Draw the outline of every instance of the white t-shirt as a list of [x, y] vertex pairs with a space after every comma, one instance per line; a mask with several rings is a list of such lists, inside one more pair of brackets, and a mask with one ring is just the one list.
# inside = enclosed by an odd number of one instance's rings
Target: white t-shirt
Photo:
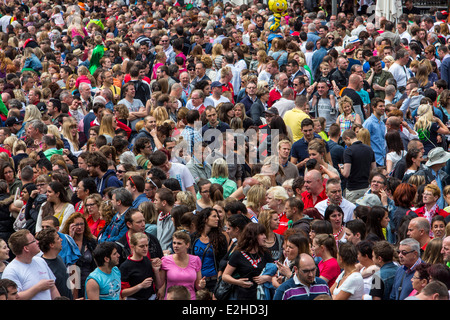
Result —
[[[364, 281], [362, 276], [359, 272], [355, 272], [348, 276], [348, 277], [344, 282], [340, 283], [339, 288], [337, 285], [332, 294], [335, 296], [342, 291], [352, 294], [351, 295], [348, 300], [362, 300], [364, 293]], [[341, 272], [341, 273], [336, 280], [337, 284], [342, 278], [345, 272]]]
[[180, 184], [182, 191], [186, 191], [188, 187], [189, 187], [193, 186], [195, 182], [193, 177], [191, 173], [188, 168], [184, 165], [177, 163], [172, 163], [171, 168], [169, 171], [169, 174], [170, 178], [174, 178], [178, 180]]
[[219, 96], [221, 97], [217, 100], [212, 96], [209, 97], [209, 98], [214, 101], [214, 107], [216, 107], [221, 103], [227, 103], [231, 101], [227, 98], [223, 96]]
[[392, 168], [394, 168], [396, 164], [402, 157], [406, 155], [406, 150], [402, 150], [401, 154], [399, 155], [395, 152], [389, 152], [386, 156], [386, 160], [388, 160], [392, 161]]
[[[34, 256], [30, 264], [23, 263], [15, 259], [7, 265], [2, 275], [2, 279], [9, 279], [15, 282], [17, 285], [18, 292], [25, 291], [37, 284], [42, 280], [55, 280], [56, 278], [44, 259], [38, 256]], [[36, 294], [31, 300], [52, 300], [50, 289], [43, 291]]]
[[394, 78], [397, 82], [397, 86], [400, 87], [406, 87], [407, 80], [409, 79], [409, 74], [405, 66], [402, 66], [397, 63], [393, 63], [389, 69], [388, 71], [391, 72]]

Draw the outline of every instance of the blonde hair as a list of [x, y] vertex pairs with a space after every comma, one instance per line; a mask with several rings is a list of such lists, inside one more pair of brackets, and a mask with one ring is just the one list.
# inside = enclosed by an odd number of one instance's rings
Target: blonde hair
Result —
[[107, 114], [102, 117], [100, 128], [99, 135], [109, 135], [110, 137], [114, 137], [115, 135], [115, 131], [113, 127], [113, 122], [114, 116], [110, 114]]
[[265, 200], [266, 194], [266, 187], [261, 184], [257, 184], [259, 185], [254, 185], [248, 190], [247, 195], [246, 206], [252, 208], [258, 208], [262, 205], [260, 204]]
[[421, 104], [418, 108], [417, 110], [417, 114], [418, 118], [414, 127], [415, 131], [419, 132], [419, 137], [425, 131], [429, 131], [430, 128], [433, 122], [433, 111], [432, 106], [431, 106], [427, 104]]
[[77, 127], [77, 123], [75, 119], [73, 118], [68, 118], [68, 120], [64, 121], [62, 127], [62, 134], [65, 138], [71, 142], [73, 147], [75, 151], [79, 150], [79, 138], [78, 129], [77, 131], [77, 135], [76, 133], [75, 138], [71, 133], [71, 127], [73, 126]]
[[286, 190], [281, 186], [273, 186], [267, 190], [266, 194], [271, 193], [275, 199], [284, 201], [288, 199], [289, 197], [289, 196]]
[[138, 233], [133, 233], [130, 239], [130, 244], [134, 246], [136, 246], [141, 239], [148, 239], [148, 237], [145, 233], [141, 232], [136, 232]]
[[228, 166], [224, 158], [217, 158], [213, 163], [211, 171], [211, 177], [217, 178], [220, 177], [224, 177], [228, 178], [229, 174], [228, 170]]
[[362, 142], [362, 143], [367, 145], [370, 146], [370, 133], [367, 129], [363, 128], [361, 128], [356, 135], [357, 139]]

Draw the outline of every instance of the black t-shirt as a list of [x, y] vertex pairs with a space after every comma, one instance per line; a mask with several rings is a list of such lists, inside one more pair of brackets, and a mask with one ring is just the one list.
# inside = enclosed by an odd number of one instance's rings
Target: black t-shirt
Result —
[[369, 178], [371, 167], [372, 162], [375, 162], [375, 156], [372, 148], [364, 144], [360, 141], [357, 141], [344, 150], [344, 163], [351, 163], [351, 169], [349, 177], [347, 179], [347, 189], [351, 191], [356, 190], [367, 188], [369, 185]]
[[[126, 288], [129, 284], [129, 287], [133, 287], [137, 285], [147, 278], [151, 277], [154, 281], [155, 278], [150, 259], [148, 257], [144, 257], [143, 259], [139, 261], [128, 259], [120, 266], [121, 278], [122, 284], [122, 288]], [[129, 297], [139, 300], [148, 300], [155, 292], [155, 281], [149, 288], [145, 288], [138, 291], [134, 294]]]
[[[257, 296], [257, 284], [253, 280], [254, 277], [261, 275], [264, 268], [267, 263], [273, 262], [273, 260], [270, 252], [266, 251], [263, 256], [256, 256], [256, 254], [251, 255], [246, 252], [238, 251], [234, 251], [230, 257], [228, 263], [232, 267], [236, 268], [235, 272], [233, 273], [233, 277], [237, 279], [248, 278], [248, 281], [252, 281], [253, 285], [249, 288], [244, 288], [239, 286], [235, 286], [235, 292], [238, 300], [256, 300]], [[251, 258], [256, 258], [254, 267], [249, 260], [244, 256], [246, 255]]]
[[342, 92], [342, 96], [348, 96], [353, 102], [353, 108], [356, 113], [360, 115], [362, 121], [366, 120], [365, 119], [365, 115], [364, 110], [363, 108], [364, 104], [359, 94], [353, 89], [349, 88], [345, 88]]
[[64, 296], [72, 300], [73, 300], [72, 290], [67, 286], [68, 276], [67, 269], [61, 257], [57, 255], [57, 258], [53, 259], [49, 259], [43, 258], [47, 263], [49, 267], [52, 271], [56, 278], [55, 285], [59, 292], [61, 296]]

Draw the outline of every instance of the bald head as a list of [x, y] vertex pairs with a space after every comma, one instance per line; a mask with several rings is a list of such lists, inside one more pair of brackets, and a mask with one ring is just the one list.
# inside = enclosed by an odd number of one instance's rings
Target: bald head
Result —
[[309, 170], [305, 176], [305, 179], [304, 179], [306, 191], [310, 193], [311, 195], [316, 196], [320, 194], [323, 190], [324, 189], [323, 182], [322, 174], [317, 170], [313, 169], [314, 170]]

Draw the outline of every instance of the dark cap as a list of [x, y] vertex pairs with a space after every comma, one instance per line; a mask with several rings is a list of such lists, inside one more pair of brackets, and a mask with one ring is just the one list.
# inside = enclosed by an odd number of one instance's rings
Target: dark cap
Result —
[[210, 86], [211, 86], [211, 88], [217, 87], [221, 87], [224, 85], [219, 81], [215, 81], [213, 82], [212, 82]]
[[21, 117], [9, 117], [5, 122], [5, 126], [7, 127], [11, 127], [15, 124], [22, 124], [23, 122], [23, 118]]
[[275, 115], [279, 115], [278, 109], [274, 107], [272, 107], [268, 109], [263, 113], [268, 114]]
[[41, 113], [43, 113], [47, 111], [47, 107], [45, 103], [43, 102], [39, 102], [36, 106]]

